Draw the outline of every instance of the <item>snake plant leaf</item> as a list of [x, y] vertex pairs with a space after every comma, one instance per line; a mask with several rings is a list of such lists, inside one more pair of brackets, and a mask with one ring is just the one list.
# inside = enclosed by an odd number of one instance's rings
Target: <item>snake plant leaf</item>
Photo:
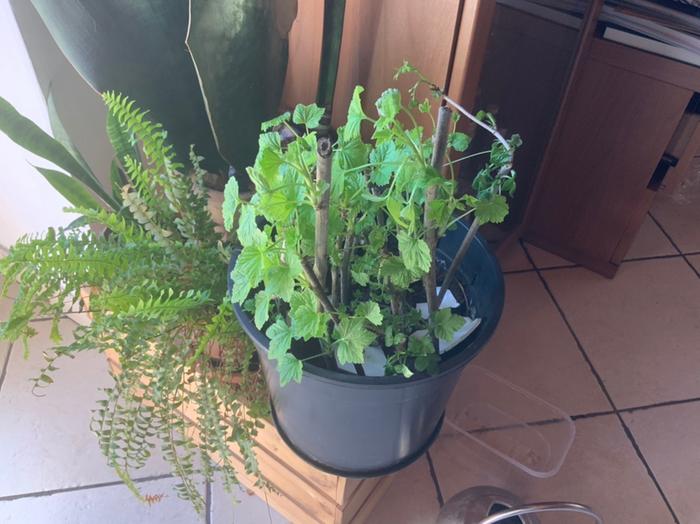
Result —
[[51, 169], [34, 166], [52, 186], [59, 193], [75, 207], [80, 208], [101, 209], [102, 207], [98, 201], [86, 188], [83, 184], [76, 179], [64, 173]]
[[277, 114], [286, 72], [288, 52], [288, 34], [297, 12], [297, 0], [189, 0], [190, 20], [187, 42], [197, 73], [210, 121], [220, 153], [228, 162], [240, 169], [253, 163], [257, 149], [257, 139], [262, 122]]
[[[34, 6], [60, 49], [85, 80], [98, 92], [117, 91], [137, 101], [140, 106], [149, 108], [154, 121], [161, 122], [169, 132], [169, 141], [173, 144], [180, 162], [187, 162], [190, 144], [194, 144], [197, 153], [208, 160], [203, 166], [211, 171], [226, 172], [227, 167], [217, 152], [193, 64], [184, 44], [188, 23], [188, 0], [95, 0], [31, 0]], [[265, 86], [255, 86], [263, 92]]]
[[10, 139], [23, 148], [53, 163], [93, 191], [106, 203], [118, 210], [118, 204], [107, 191], [103, 188], [98, 180], [91, 171], [86, 169], [59, 141], [53, 138], [30, 120], [22, 115], [4, 98], [0, 97], [0, 131], [4, 132]]
[[80, 152], [73, 143], [61, 120], [56, 107], [52, 89], [49, 87], [47, 102], [48, 115], [52, 133], [55, 139], [63, 145], [80, 164], [85, 170], [91, 172], [90, 168]]

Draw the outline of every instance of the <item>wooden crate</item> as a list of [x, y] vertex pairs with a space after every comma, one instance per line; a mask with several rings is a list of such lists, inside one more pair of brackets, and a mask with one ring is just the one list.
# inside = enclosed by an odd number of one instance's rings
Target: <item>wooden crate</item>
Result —
[[[368, 479], [350, 479], [326, 473], [315, 468], [298, 457], [284, 442], [271, 422], [263, 420], [263, 425], [255, 439], [257, 445], [255, 451], [261, 472], [273, 489], [265, 489], [255, 486], [255, 478], [245, 473], [241, 456], [234, 444], [230, 447], [234, 461], [240, 464], [237, 474], [241, 483], [246, 489], [260, 497], [287, 519], [296, 524], [362, 524], [389, 487], [392, 477], [388, 476]], [[198, 429], [196, 425], [196, 406], [189, 404], [182, 407], [181, 414], [191, 422], [192, 437], [198, 441]], [[116, 351], [106, 351], [107, 357], [112, 372], [118, 374], [121, 369]]]

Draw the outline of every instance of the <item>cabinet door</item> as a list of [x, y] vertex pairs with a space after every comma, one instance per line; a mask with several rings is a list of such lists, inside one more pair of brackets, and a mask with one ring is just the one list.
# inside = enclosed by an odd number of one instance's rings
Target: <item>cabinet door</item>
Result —
[[[571, 95], [570, 104], [559, 135], [555, 136], [550, 159], [541, 175], [542, 179], [539, 192], [535, 197], [525, 237], [538, 245], [608, 276], [614, 275], [625, 251], [619, 245], [627, 245], [638, 229], [649, 207], [654, 193], [647, 185], [675, 130], [692, 95], [692, 90], [653, 77], [653, 71], [647, 73], [643, 67], [632, 69], [600, 60], [593, 56], [584, 61], [579, 79]], [[646, 53], [640, 53], [639, 58], [644, 61]]]

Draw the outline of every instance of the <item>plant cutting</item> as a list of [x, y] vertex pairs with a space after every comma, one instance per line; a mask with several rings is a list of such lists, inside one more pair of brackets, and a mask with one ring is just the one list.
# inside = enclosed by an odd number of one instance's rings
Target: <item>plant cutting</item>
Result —
[[[81, 217], [74, 227], [50, 230], [44, 235], [21, 238], [0, 261], [3, 297], [15, 281], [19, 287], [8, 320], [0, 325], [0, 339], [26, 341], [37, 333], [32, 318], [47, 317], [51, 323], [51, 338], [56, 346], [45, 353], [45, 365], [34, 380], [35, 392], [50, 386], [60, 363], [84, 351], [116, 352], [120, 369], [95, 409], [91, 427], [107, 462], [142, 501], [158, 501], [160, 494], [142, 494], [133, 479], [157, 449], [179, 480], [175, 488], [179, 496], [191, 501], [198, 512], [204, 512], [203, 482], [219, 475], [229, 492], [238, 481], [238, 473], [243, 469], [261, 482], [253, 447], [259, 417], [266, 414], [264, 381], [255, 364], [255, 351], [241, 331], [225, 293], [225, 271], [231, 246], [216, 228], [208, 209], [200, 157], [191, 151], [189, 167], [177, 161], [163, 129], [125, 97], [109, 93], [103, 96], [109, 109], [108, 132], [116, 152], [113, 190], [92, 191], [97, 179], [78, 169], [82, 162], [64, 134], [60, 143], [6, 105], [0, 106], [3, 127], [11, 138], [72, 173], [50, 171], [74, 207], [66, 210]], [[72, 340], [62, 340], [63, 314], [75, 306], [92, 315], [92, 323], [73, 329]], [[192, 422], [185, 419], [181, 411], [190, 405]]]
[[[339, 474], [361, 476], [382, 474], [406, 465], [425, 450], [439, 430], [443, 409], [462, 367], [482, 348], [495, 328], [502, 308], [504, 286], [498, 265], [476, 233], [481, 224], [502, 222], [508, 211], [507, 197], [515, 192], [514, 152], [521, 142], [516, 134], [506, 140], [498, 131], [492, 114], [471, 115], [407, 63], [396, 74], [412, 74], [417, 80], [406, 96], [396, 89], [387, 89], [376, 102], [376, 116], [369, 116], [362, 107], [362, 87], [355, 88], [345, 125], [337, 129], [337, 140], [316, 132], [325, 110], [315, 104], [297, 106], [295, 110], [263, 124], [256, 161], [247, 171], [257, 190], [249, 202], [239, 198], [236, 180], [230, 180], [225, 189], [224, 217], [230, 230], [234, 230], [242, 247], [231, 269], [231, 301], [243, 328], [256, 345], [270, 389], [272, 413], [281, 435], [296, 452], [319, 467]], [[464, 115], [496, 138], [489, 150], [465, 155], [470, 139], [455, 128], [460, 115]], [[454, 167], [462, 159], [482, 154], [487, 161], [473, 180], [474, 194], [458, 195]], [[415, 112], [430, 114], [430, 96], [443, 102], [429, 134], [417, 124]], [[372, 127], [371, 143], [363, 142], [362, 124]], [[277, 130], [284, 128], [289, 139], [282, 141]], [[418, 98], [424, 88], [429, 97]]]

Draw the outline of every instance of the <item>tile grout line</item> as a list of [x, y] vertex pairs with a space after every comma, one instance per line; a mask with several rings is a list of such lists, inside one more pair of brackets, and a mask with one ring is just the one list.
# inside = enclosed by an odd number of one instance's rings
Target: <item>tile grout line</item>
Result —
[[[0, 496], [0, 502], [5, 502], [18, 500], [26, 498], [36, 498], [50, 496], [58, 494], [69, 493], [86, 490], [125, 485], [124, 481], [111, 481], [105, 482], [65, 488], [58, 488], [53, 490], [25, 493], [14, 495]], [[164, 479], [173, 478], [173, 474], [163, 474], [133, 479], [133, 483], [144, 483]]]
[[428, 460], [429, 472], [431, 477], [435, 488], [437, 501], [441, 509], [443, 507], [445, 502], [442, 493], [437, 476], [431, 456], [429, 450], [426, 453], [427, 462]]
[[[679, 520], [666, 495], [638, 445], [633, 435], [616, 406], [601, 376], [593, 364], [583, 345], [574, 330], [566, 315], [557, 300], [547, 282], [537, 267], [536, 273], [566, 326], [575, 341], [579, 351], [588, 365], [592, 373], [603, 393], [607, 399], [633, 448], [646, 470], [648, 475], [652, 481], [676, 524], [679, 524]], [[535, 266], [534, 262], [523, 241], [519, 241], [530, 263]]]
[[[684, 258], [687, 262], [687, 257], [690, 256], [700, 255], [700, 252], [692, 252], [688, 253], [680, 253], [665, 255], [656, 255], [630, 258], [622, 260], [621, 265], [630, 262], [635, 262], [655, 260], [663, 259]], [[505, 275], [508, 275], [530, 273], [555, 270], [568, 269], [573, 269], [585, 267], [577, 264], [575, 265], [561, 265], [538, 268], [535, 267], [527, 269], [508, 270], [501, 272]]]
[[[658, 403], [638, 405], [630, 407], [617, 409], [617, 412], [622, 413], [630, 413], [652, 409], [682, 405], [696, 403], [700, 403], [700, 397], [693, 397], [691, 398], [681, 399], [658, 402]], [[615, 410], [609, 410], [607, 411], [602, 411], [576, 414], [571, 416], [572, 420], [591, 418], [613, 414], [615, 413]]]
[[664, 235], [669, 241], [673, 247], [679, 254], [690, 268], [694, 272], [699, 279], [700, 277], [700, 272], [695, 267], [689, 260], [686, 255], [679, 247], [670, 235], [657, 219], [648, 211], [648, 215], [661, 231]]
[[13, 348], [14, 343], [8, 343], [7, 352], [4, 361], [0, 370], [0, 392], [2, 391], [2, 387], [4, 383], [9, 365], [10, 358]]

